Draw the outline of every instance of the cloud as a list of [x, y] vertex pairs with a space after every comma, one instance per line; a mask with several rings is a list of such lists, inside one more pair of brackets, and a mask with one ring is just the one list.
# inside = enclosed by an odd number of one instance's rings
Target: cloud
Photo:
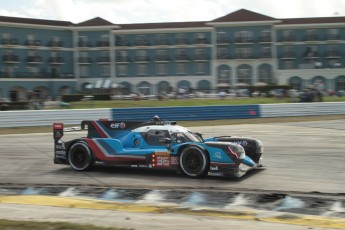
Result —
[[0, 12], [1, 15], [15, 16], [70, 21], [77, 23], [97, 17], [101, 17], [113, 23], [139, 23], [162, 22], [187, 21], [209, 21], [225, 15], [243, 8], [265, 15], [277, 18], [306, 17], [333, 16], [336, 14], [341, 15], [345, 15], [345, 0], [332, 0], [330, 5], [329, 1], [319, 0], [291, 0], [287, 1], [279, 0], [262, 0], [258, 1], [248, 0], [96, 0], [17, 0], [21, 2], [18, 7], [9, 1], [2, 5]]

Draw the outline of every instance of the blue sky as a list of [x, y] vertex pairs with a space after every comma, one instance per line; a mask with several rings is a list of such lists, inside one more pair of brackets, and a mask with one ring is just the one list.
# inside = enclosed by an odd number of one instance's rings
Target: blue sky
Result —
[[194, 21], [209, 21], [235, 11], [239, 9], [243, 8], [273, 17], [280, 18], [307, 17], [316, 17], [345, 16], [345, 0], [245, 0], [0, 0], [0, 16], [26, 17], [33, 18], [71, 21], [77, 23], [96, 17], [101, 17], [113, 23], [138, 23], [161, 22]]

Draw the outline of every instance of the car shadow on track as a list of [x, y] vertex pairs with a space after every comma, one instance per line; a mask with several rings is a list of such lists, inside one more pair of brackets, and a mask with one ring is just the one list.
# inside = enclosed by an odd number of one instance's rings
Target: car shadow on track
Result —
[[207, 176], [199, 178], [192, 178], [185, 175], [181, 173], [177, 173], [173, 170], [145, 169], [132, 168], [112, 167], [94, 167], [90, 170], [83, 172], [78, 172], [74, 170], [68, 166], [59, 169], [52, 172], [52, 173], [57, 175], [66, 176], [71, 176], [76, 178], [83, 177], [98, 177], [107, 179], [112, 178], [117, 178], [140, 179], [151, 179], [149, 180], [155, 179], [163, 181], [171, 181], [182, 180], [186, 181], [191, 180], [222, 182], [233, 182], [238, 183], [251, 177], [256, 175], [266, 168], [262, 168], [248, 171], [248, 172], [240, 178], [236, 177]]

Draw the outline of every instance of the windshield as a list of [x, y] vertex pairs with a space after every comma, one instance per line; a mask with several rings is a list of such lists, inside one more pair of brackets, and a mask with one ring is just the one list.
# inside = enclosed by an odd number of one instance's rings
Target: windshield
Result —
[[202, 136], [195, 133], [188, 131], [186, 132], [176, 132], [172, 134], [172, 141], [180, 143], [189, 142], [203, 142]]

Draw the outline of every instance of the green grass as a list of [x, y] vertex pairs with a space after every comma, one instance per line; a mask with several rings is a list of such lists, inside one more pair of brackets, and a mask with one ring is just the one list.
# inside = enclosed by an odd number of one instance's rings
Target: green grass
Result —
[[[121, 100], [99, 101], [81, 101], [68, 103], [70, 104], [70, 109], [78, 109], [101, 108], [122, 108], [145, 107], [155, 107], [178, 106], [204, 106], [227, 105], [231, 105], [254, 104], [264, 104], [285, 103], [289, 103], [291, 99], [285, 98], [281, 99], [273, 98], [232, 98], [220, 99], [184, 99], [150, 100], [138, 100], [140, 101], [132, 100]], [[328, 96], [323, 98], [325, 102], [345, 102], [345, 97]]]
[[126, 230], [122, 228], [116, 228], [110, 227], [112, 228], [99, 227], [92, 225], [82, 225], [69, 223], [61, 222], [43, 222], [23, 221], [1, 220], [0, 221], [0, 229], [3, 230], [91, 230], [89, 229], [96, 230]]

